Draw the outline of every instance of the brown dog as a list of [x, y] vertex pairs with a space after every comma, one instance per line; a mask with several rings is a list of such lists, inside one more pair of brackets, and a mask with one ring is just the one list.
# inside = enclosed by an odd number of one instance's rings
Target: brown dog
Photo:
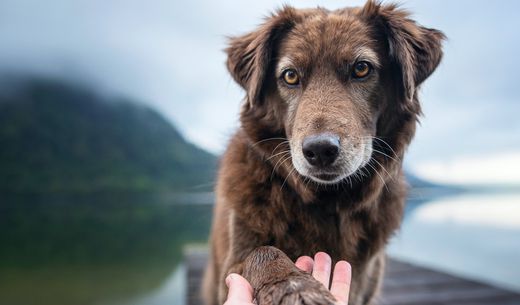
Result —
[[[436, 68], [442, 57], [441, 46], [444, 36], [441, 32], [420, 26], [410, 19], [407, 13], [393, 5], [383, 5], [370, 0], [364, 7], [329, 11], [322, 8], [301, 10], [285, 7], [272, 16], [254, 32], [232, 39], [228, 50], [228, 68], [232, 76], [248, 92], [241, 114], [241, 127], [232, 139], [222, 160], [216, 193], [217, 197], [211, 241], [211, 256], [205, 279], [205, 296], [208, 305], [222, 305], [227, 291], [223, 280], [231, 271], [246, 275], [253, 284], [256, 296], [265, 296], [259, 302], [293, 304], [329, 304], [331, 299], [322, 291], [317, 291], [311, 277], [303, 277], [294, 270], [289, 260], [269, 260], [274, 248], [258, 248], [265, 245], [277, 247], [292, 259], [322, 251], [329, 253], [334, 261], [342, 259], [350, 262], [354, 271], [349, 305], [373, 304], [383, 274], [386, 243], [401, 221], [405, 199], [405, 186], [401, 162], [404, 152], [415, 132], [416, 123], [421, 112], [417, 94], [418, 87]], [[275, 265], [259, 269], [246, 261], [261, 262], [267, 260]], [[323, 294], [324, 298], [306, 298], [313, 293]], [[290, 296], [275, 299], [274, 295]]]

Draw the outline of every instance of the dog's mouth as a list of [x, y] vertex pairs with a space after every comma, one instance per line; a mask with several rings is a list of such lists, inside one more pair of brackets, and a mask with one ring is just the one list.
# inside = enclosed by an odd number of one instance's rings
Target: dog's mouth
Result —
[[331, 174], [323, 173], [325, 174], [320, 174], [316, 175], [316, 179], [317, 178], [321, 180], [328, 181], [332, 181], [334, 180], [339, 176], [335, 174]]
[[334, 184], [339, 182], [344, 179], [348, 176], [343, 173], [322, 172], [321, 172], [314, 174], [310, 173], [307, 175], [308, 177], [316, 182], [323, 184]]

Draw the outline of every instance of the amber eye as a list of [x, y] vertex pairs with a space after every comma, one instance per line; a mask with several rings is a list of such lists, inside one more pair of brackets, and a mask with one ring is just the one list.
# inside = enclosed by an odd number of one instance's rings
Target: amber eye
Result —
[[299, 77], [297, 73], [294, 69], [288, 69], [283, 72], [282, 77], [286, 84], [293, 86], [298, 85], [300, 81]]
[[367, 76], [368, 76], [372, 69], [371, 64], [365, 61], [361, 61], [359, 62], [358, 62], [354, 65], [352, 73], [352, 77], [357, 78], [363, 78]]

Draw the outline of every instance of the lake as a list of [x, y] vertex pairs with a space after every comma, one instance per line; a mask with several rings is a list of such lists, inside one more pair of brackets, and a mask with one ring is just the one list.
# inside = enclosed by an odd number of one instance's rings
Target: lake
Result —
[[[46, 305], [95, 304], [118, 305], [141, 305], [184, 304], [184, 270], [182, 264], [182, 249], [187, 244], [204, 244], [209, 230], [212, 209], [210, 196], [175, 196], [132, 194], [100, 194], [85, 196], [4, 196], [0, 204], [0, 304]], [[393, 256], [439, 269], [476, 278], [520, 291], [520, 193], [465, 193], [433, 199], [422, 196], [410, 199], [402, 229], [389, 246], [389, 253]]]

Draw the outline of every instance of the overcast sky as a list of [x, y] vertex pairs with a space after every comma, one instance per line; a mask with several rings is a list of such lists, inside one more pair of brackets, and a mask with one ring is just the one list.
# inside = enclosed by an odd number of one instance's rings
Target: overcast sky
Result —
[[[226, 45], [226, 36], [240, 34], [254, 29], [269, 12], [285, 3], [300, 7], [322, 6], [332, 8], [361, 4], [365, 1], [213, 1], [207, 0], [185, 1], [147, 0], [137, 1], [1, 0], [0, 5], [0, 71], [22, 71], [84, 81], [104, 90], [136, 99], [159, 110], [179, 128], [189, 140], [216, 153], [222, 152], [228, 138], [236, 127], [239, 107], [244, 92], [232, 81], [225, 68], [225, 56], [222, 50]], [[474, 160], [470, 168], [483, 159], [500, 159], [504, 154], [520, 167], [520, 84], [518, 75], [520, 70], [520, 1], [472, 1], [468, 0], [448, 1], [411, 0], [399, 2], [412, 11], [421, 24], [443, 30], [450, 40], [445, 45], [445, 58], [438, 70], [424, 85], [421, 93], [425, 116], [407, 158], [407, 165], [428, 176], [433, 166], [452, 166], [460, 160]], [[520, 174], [512, 173], [513, 180], [520, 181]], [[498, 171], [495, 163], [491, 169]]]

